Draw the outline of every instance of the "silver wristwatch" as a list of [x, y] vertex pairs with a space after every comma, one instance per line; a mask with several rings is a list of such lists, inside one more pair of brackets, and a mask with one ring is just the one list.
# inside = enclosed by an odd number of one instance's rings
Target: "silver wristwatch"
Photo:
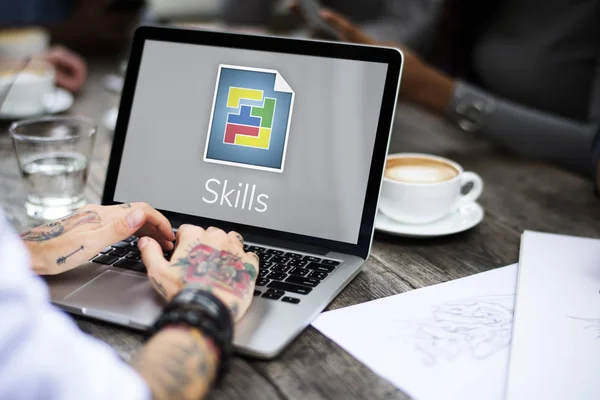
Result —
[[464, 82], [458, 81], [455, 90], [453, 98], [446, 112], [446, 117], [455, 124], [462, 130], [468, 132], [475, 132], [479, 130], [486, 116], [494, 110], [495, 106], [495, 101], [493, 97], [472, 87]]

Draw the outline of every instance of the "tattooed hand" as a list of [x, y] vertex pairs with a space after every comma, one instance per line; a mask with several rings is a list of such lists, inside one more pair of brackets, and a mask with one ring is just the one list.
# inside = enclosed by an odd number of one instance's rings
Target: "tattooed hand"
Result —
[[170, 223], [163, 215], [145, 203], [133, 203], [124, 205], [110, 206], [89, 205], [71, 215], [35, 228], [21, 235], [31, 254], [34, 271], [39, 274], [46, 275], [55, 275], [74, 268], [93, 257], [101, 250], [134, 234], [140, 236], [148, 235], [154, 237], [167, 250], [172, 250], [174, 237]]
[[227, 234], [222, 230], [212, 227], [205, 230], [199, 227], [188, 225], [183, 225], [178, 229], [177, 240], [177, 246], [170, 262], [165, 259], [159, 245], [152, 239], [144, 237], [139, 240], [139, 247], [151, 281], [156, 290], [167, 300], [171, 299], [185, 287], [196, 287], [210, 291], [224, 302], [230, 309], [235, 320], [239, 320], [249, 307], [253, 296], [255, 281], [258, 274], [259, 258], [253, 253], [244, 253], [243, 246], [243, 238], [237, 232], [231, 232]]

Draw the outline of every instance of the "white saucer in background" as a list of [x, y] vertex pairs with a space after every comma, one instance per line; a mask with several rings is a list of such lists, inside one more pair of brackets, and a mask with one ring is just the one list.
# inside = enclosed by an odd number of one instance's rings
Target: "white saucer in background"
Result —
[[[73, 95], [67, 90], [60, 88], [56, 88], [54, 92], [44, 97], [45, 110], [44, 115], [61, 113], [70, 109], [73, 105], [74, 99]], [[38, 116], [41, 114], [21, 113], [4, 113], [0, 112], [0, 120], [14, 120]]]
[[115, 130], [117, 120], [118, 116], [118, 107], [114, 107], [110, 109], [104, 114], [102, 121], [105, 128], [112, 132], [113, 131]]
[[394, 235], [408, 237], [423, 237], [423, 238], [449, 235], [458, 233], [472, 228], [479, 224], [484, 218], [484, 209], [477, 203], [472, 203], [464, 206], [456, 211], [441, 219], [428, 224], [417, 225], [400, 223], [393, 220], [384, 215], [378, 210], [375, 221], [375, 229], [379, 231]]

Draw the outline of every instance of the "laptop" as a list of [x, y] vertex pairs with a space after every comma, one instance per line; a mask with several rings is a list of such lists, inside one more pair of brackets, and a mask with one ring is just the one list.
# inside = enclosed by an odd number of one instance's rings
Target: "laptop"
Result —
[[[123, 90], [102, 202], [106, 205], [143, 201], [160, 210], [176, 228], [184, 223], [238, 231], [246, 240], [245, 250], [258, 253], [261, 261], [253, 302], [247, 314], [236, 324], [234, 344], [239, 353], [265, 359], [276, 357], [336, 296], [360, 271], [371, 250], [378, 199], [399, 87], [402, 57], [398, 50], [379, 47], [144, 26], [135, 33]], [[143, 331], [150, 327], [165, 305], [153, 291], [141, 263], [134, 236], [106, 249], [95, 258], [68, 273], [48, 278], [53, 303], [69, 312]]]

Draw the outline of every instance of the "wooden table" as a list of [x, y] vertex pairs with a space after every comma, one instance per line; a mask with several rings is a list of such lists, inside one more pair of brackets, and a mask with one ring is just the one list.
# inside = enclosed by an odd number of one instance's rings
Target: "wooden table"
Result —
[[[372, 254], [364, 270], [331, 304], [330, 309], [344, 307], [481, 272], [516, 262], [518, 258], [520, 236], [523, 229], [528, 229], [600, 238], [600, 202], [592, 194], [591, 183], [583, 178], [548, 165], [524, 160], [503, 154], [484, 142], [455, 130], [444, 122], [410, 106], [400, 104], [395, 123], [391, 151], [421, 151], [447, 156], [461, 163], [466, 169], [476, 171], [484, 178], [486, 186], [481, 202], [486, 212], [485, 220], [477, 227], [467, 232], [444, 238], [423, 240], [407, 239], [376, 234]], [[406, 399], [405, 395], [377, 376], [315, 330], [309, 327], [276, 361], [266, 362], [237, 358], [222, 388], [211, 393], [212, 399], [367, 399]], [[0, 134], [0, 204], [16, 229], [21, 232], [34, 223], [25, 216], [23, 204], [25, 197], [9, 135], [3, 130]], [[85, 115], [100, 120], [104, 112], [117, 102], [117, 98], [103, 89], [103, 80], [106, 73], [116, 71], [117, 63], [96, 63], [91, 64], [91, 80], [69, 113]], [[141, 345], [141, 335], [101, 323], [78, 320], [81, 329], [109, 343], [127, 360]], [[112, 138], [112, 133], [101, 127], [96, 145], [86, 197], [92, 203], [100, 200]]]

